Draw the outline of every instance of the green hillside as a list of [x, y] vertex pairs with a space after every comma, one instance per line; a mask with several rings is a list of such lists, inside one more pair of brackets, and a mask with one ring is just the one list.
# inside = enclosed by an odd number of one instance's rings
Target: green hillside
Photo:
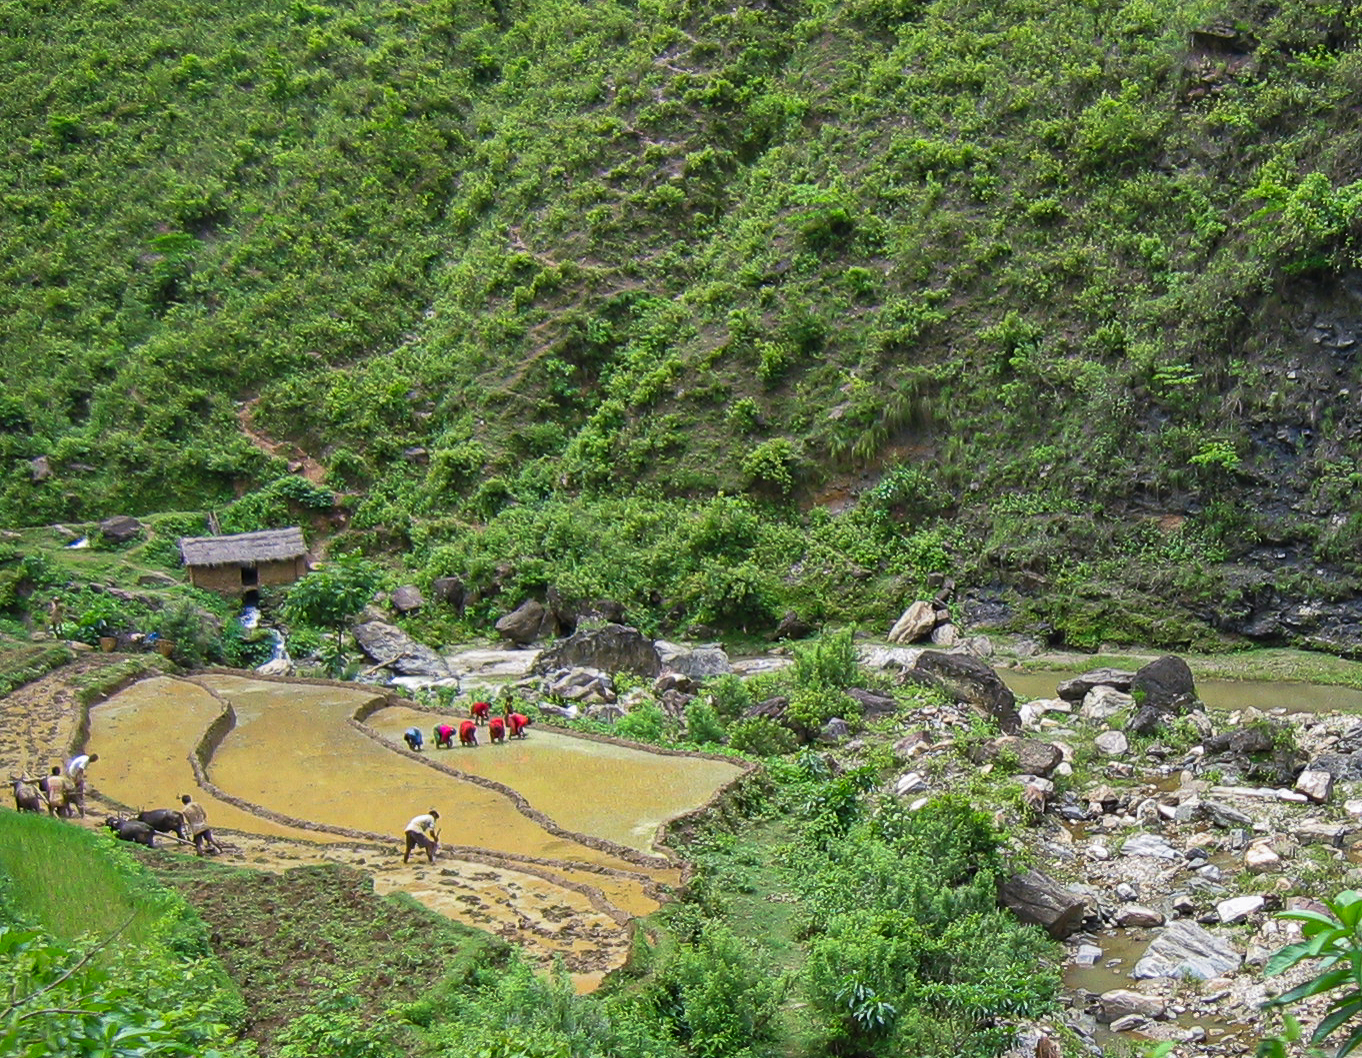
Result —
[[[509, 593], [528, 594], [581, 568], [544, 539], [546, 521], [591, 536], [594, 526], [691, 526], [737, 505], [762, 524], [718, 563], [729, 583], [745, 565], [761, 578], [760, 622], [791, 606], [813, 616], [882, 620], [934, 570], [989, 589], [1017, 616], [1081, 646], [1124, 637], [1185, 644], [1223, 633], [1336, 647], [1350, 643], [1359, 507], [1359, 235], [1358, 20], [1346, 4], [1004, 2], [569, 3], [564, 0], [311, 3], [13, 0], [0, 5], [6, 91], [0, 99], [0, 350], [7, 384], [0, 402], [0, 526], [221, 507], [289, 472], [245, 434], [242, 423], [319, 461], [342, 500], [351, 544], [406, 553], [425, 577], [454, 572]], [[580, 592], [680, 599], [678, 620], [745, 621], [741, 585], [695, 586], [698, 566], [618, 582], [578, 575]], [[534, 571], [468, 536], [511, 517], [501, 533], [541, 552]], [[1305, 599], [1324, 604], [1328, 619], [1291, 623], [1278, 613]], [[809, 507], [838, 510], [860, 499], [860, 520], [840, 527]]]

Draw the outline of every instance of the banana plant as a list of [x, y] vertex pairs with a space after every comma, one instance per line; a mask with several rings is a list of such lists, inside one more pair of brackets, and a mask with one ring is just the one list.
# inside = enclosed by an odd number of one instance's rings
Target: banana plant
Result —
[[[1344, 1058], [1362, 1045], [1362, 931], [1362, 893], [1348, 889], [1325, 903], [1329, 913], [1303, 909], [1280, 912], [1276, 918], [1300, 922], [1304, 940], [1279, 949], [1269, 960], [1265, 971], [1267, 975], [1280, 974], [1308, 960], [1318, 960], [1318, 972], [1306, 982], [1265, 1003], [1265, 1008], [1286, 1006], [1325, 993], [1335, 993], [1323, 1017], [1309, 1038], [1311, 1044], [1321, 1044], [1340, 1030], [1346, 1030], [1348, 1035], [1337, 1045], [1336, 1058]], [[1257, 1050], [1257, 1058], [1283, 1058], [1287, 1054], [1285, 1043], [1299, 1038], [1300, 1031], [1295, 1019], [1287, 1017], [1287, 1032], [1283, 1038], [1264, 1040]]]

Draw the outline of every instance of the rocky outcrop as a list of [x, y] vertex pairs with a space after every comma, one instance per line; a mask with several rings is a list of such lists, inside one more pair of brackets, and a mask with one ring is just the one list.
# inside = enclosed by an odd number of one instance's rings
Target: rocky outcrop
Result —
[[567, 701], [594, 704], [610, 704], [616, 701], [616, 691], [609, 674], [597, 669], [577, 667], [557, 671], [546, 676], [544, 682], [544, 692]]
[[545, 606], [536, 600], [530, 599], [524, 602], [515, 610], [499, 619], [495, 625], [496, 632], [507, 640], [519, 646], [526, 646], [538, 639], [546, 614]]
[[[719, 675], [730, 674], [733, 670], [727, 654], [721, 647], [707, 646], [690, 649], [683, 649], [668, 653], [664, 662], [666, 668], [672, 671], [689, 677], [695, 680], [705, 680]], [[659, 643], [659, 657], [662, 654]]]
[[900, 682], [925, 685], [940, 690], [958, 702], [967, 704], [983, 715], [996, 721], [1003, 732], [1014, 735], [1020, 731], [1020, 719], [1015, 707], [1016, 697], [991, 667], [973, 656], [924, 651], [911, 669], [904, 671]]
[[594, 668], [608, 673], [629, 672], [648, 677], [657, 677], [662, 669], [661, 659], [652, 641], [632, 627], [608, 624], [599, 628], [581, 630], [540, 653], [530, 671], [540, 675], [564, 668]]
[[999, 903], [1013, 912], [1021, 922], [1038, 925], [1053, 937], [1061, 939], [1080, 930], [1088, 914], [1088, 905], [1083, 899], [1070, 892], [1052, 878], [1040, 871], [1032, 870], [1008, 879], [999, 888]]
[[1230, 942], [1209, 932], [1194, 922], [1179, 920], [1166, 927], [1152, 942], [1130, 974], [1136, 979], [1167, 977], [1178, 978], [1189, 977], [1199, 980], [1207, 980], [1238, 969], [1242, 962], [1242, 957]]
[[376, 662], [385, 664], [395, 674], [403, 676], [425, 676], [444, 678], [452, 675], [446, 662], [435, 651], [413, 639], [400, 629], [381, 621], [369, 621], [353, 627], [352, 632], [361, 649]]
[[138, 536], [142, 531], [143, 525], [138, 519], [128, 516], [115, 516], [104, 520], [100, 524], [101, 536], [105, 542], [111, 545], [119, 545], [130, 541]]

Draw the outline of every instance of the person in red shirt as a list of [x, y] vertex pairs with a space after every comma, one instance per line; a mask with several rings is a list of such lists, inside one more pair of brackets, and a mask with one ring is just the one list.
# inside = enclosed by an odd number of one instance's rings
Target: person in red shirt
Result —
[[459, 739], [462, 746], [476, 747], [478, 744], [476, 723], [472, 720], [465, 720], [461, 722], [459, 729]]
[[524, 739], [526, 736], [526, 730], [530, 723], [529, 718], [522, 714], [513, 712], [508, 717], [509, 734], [511, 738], [517, 738]]
[[483, 724], [487, 723], [490, 711], [490, 703], [483, 701], [478, 701], [472, 704], [471, 711], [473, 716], [477, 724]]
[[490, 719], [489, 728], [490, 739], [492, 743], [503, 743], [505, 739], [505, 723], [501, 717], [494, 717]]
[[452, 748], [455, 729], [446, 722], [436, 726], [434, 730], [434, 734], [436, 739], [437, 748]]

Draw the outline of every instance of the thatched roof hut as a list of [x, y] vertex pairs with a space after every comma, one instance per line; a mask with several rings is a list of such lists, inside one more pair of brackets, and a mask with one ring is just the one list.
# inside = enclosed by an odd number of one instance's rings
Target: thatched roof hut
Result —
[[292, 583], [307, 572], [307, 550], [301, 528], [293, 528], [220, 536], [180, 538], [179, 546], [183, 562], [194, 585], [228, 594], [244, 594], [263, 585]]

